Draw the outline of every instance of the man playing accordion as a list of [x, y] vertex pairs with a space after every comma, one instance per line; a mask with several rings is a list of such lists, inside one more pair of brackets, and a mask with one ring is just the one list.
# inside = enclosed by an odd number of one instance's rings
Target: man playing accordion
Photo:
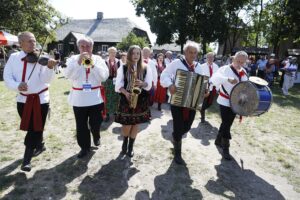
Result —
[[[177, 69], [194, 72], [198, 74], [202, 74], [200, 64], [194, 61], [197, 57], [199, 50], [199, 45], [193, 41], [189, 41], [185, 44], [184, 49], [184, 58], [175, 60], [167, 66], [161, 75], [160, 80], [160, 84], [164, 87], [169, 89], [171, 95], [175, 94], [177, 89], [173, 80], [176, 74]], [[183, 160], [181, 155], [182, 141], [182, 136], [189, 131], [194, 120], [195, 114], [195, 110], [178, 106], [171, 105], [171, 112], [173, 120], [173, 132], [172, 134], [173, 136], [174, 154], [175, 152], [174, 159], [177, 164], [185, 165], [185, 161]]]

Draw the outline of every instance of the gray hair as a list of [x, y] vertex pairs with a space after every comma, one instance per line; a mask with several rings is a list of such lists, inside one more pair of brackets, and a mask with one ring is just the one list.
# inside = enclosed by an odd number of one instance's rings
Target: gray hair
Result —
[[144, 46], [143, 51], [145, 50], [150, 52], [151, 54], [151, 49], [149, 47], [145, 47]]
[[193, 48], [197, 50], [198, 53], [200, 50], [199, 44], [193, 41], [187, 41], [183, 48], [184, 53], [188, 48]]
[[247, 58], [248, 58], [248, 54], [244, 51], [239, 51], [235, 53], [234, 58], [240, 57], [241, 56]]
[[117, 52], [117, 50], [113, 45], [111, 48], [110, 46], [107, 50], [108, 52], [112, 51]]
[[215, 56], [215, 53], [213, 52], [208, 52], [206, 55], [206, 57], [210, 55], [213, 56]]
[[34, 36], [34, 34], [28, 31], [24, 31], [26, 32], [22, 32], [18, 34], [18, 39], [19, 43], [24, 40], [25, 37], [30, 36]]
[[85, 36], [81, 38], [77, 41], [77, 47], [79, 47], [80, 43], [83, 41], [85, 41], [89, 43], [89, 45], [90, 43], [92, 47], [94, 44], [94, 43], [93, 39], [87, 36]]

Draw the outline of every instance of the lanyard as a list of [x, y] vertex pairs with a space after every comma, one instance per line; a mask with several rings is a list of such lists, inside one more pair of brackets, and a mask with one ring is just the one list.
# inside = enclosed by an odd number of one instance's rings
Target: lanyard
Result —
[[88, 83], [88, 77], [90, 72], [90, 68], [89, 68], [87, 69], [86, 70], [86, 83]]

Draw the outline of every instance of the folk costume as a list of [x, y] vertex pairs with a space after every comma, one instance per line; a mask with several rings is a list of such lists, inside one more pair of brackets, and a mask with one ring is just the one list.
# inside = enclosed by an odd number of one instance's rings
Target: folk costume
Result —
[[[31, 170], [30, 162], [35, 150], [40, 152], [45, 150], [43, 139], [43, 132], [49, 107], [49, 101], [50, 97], [48, 88], [50, 83], [54, 76], [54, 70], [50, 69], [46, 66], [43, 66], [38, 63], [28, 63], [26, 58], [27, 54], [23, 51], [20, 51], [11, 55], [5, 66], [3, 75], [5, 83], [8, 88], [17, 92], [18, 94], [16, 98], [18, 114], [21, 118], [20, 130], [27, 131], [24, 142], [26, 147], [22, 166], [22, 170], [27, 171]], [[18, 87], [21, 82], [27, 83], [28, 87], [28, 91], [24, 92], [19, 92]], [[35, 69], [33, 69], [35, 64]]]
[[158, 78], [157, 83], [157, 85], [154, 97], [154, 102], [157, 102], [158, 104], [158, 110], [161, 110], [161, 104], [166, 102], [167, 89], [161, 86], [160, 79], [160, 78], [162, 71], [166, 68], [164, 67], [166, 66], [157, 64], [156, 66]]
[[112, 62], [108, 58], [105, 62], [109, 70], [109, 75], [108, 79], [104, 82], [105, 94], [106, 101], [105, 104], [105, 111], [107, 119], [106, 118], [107, 122], [109, 120], [109, 116], [114, 114], [117, 108], [117, 107], [119, 100], [119, 94], [115, 92], [115, 85], [117, 73], [117, 70], [120, 66], [120, 62], [119, 60], [115, 58]]
[[72, 81], [72, 88], [69, 95], [68, 100], [69, 104], [73, 106], [74, 113], [76, 122], [76, 133], [78, 145], [80, 146], [81, 150], [78, 156], [79, 158], [85, 156], [89, 152], [91, 145], [90, 136], [90, 132], [93, 134], [94, 143], [96, 146], [100, 145], [100, 126], [102, 121], [102, 117], [101, 112], [104, 109], [103, 98], [100, 90], [101, 82], [105, 82], [109, 75], [108, 69], [104, 61], [101, 57], [96, 55], [92, 55], [91, 59], [93, 64], [90, 68], [86, 68], [81, 64], [79, 66], [78, 61], [81, 55], [74, 55], [67, 60], [67, 67], [65, 70], [65, 77]]
[[[171, 105], [171, 112], [173, 120], [173, 143], [175, 152], [175, 156], [174, 158], [176, 163], [181, 164], [185, 164], [181, 156], [182, 136], [189, 131], [191, 127], [194, 120], [195, 114], [195, 110], [190, 109], [177, 106]], [[166, 67], [163, 71], [160, 77], [160, 83], [163, 87], [167, 88], [172, 85], [176, 75], [176, 71], [179, 69], [187, 71], [191, 71], [202, 75], [201, 67], [200, 64], [194, 61], [192, 65], [189, 65], [185, 59], [181, 58], [175, 60]]]
[[241, 68], [239, 72], [231, 65], [227, 65], [219, 68], [217, 72], [213, 74], [212, 78], [210, 80], [215, 87], [220, 88], [219, 95], [216, 102], [220, 105], [220, 112], [222, 121], [219, 130], [215, 143], [217, 146], [221, 146], [223, 149], [223, 154], [224, 158], [230, 160], [231, 158], [229, 152], [229, 148], [230, 144], [229, 140], [232, 138], [230, 130], [236, 115], [231, 109], [229, 100], [231, 91], [235, 84], [230, 83], [228, 80], [229, 78], [233, 78], [239, 81], [247, 81], [248, 79], [245, 69]]
[[[204, 99], [201, 110], [200, 109], [201, 118], [201, 122], [204, 123], [205, 121], [205, 110], [211, 106], [213, 102], [216, 95], [216, 87], [211, 84], [209, 84], [209, 96], [205, 98]], [[216, 63], [209, 64], [208, 62], [203, 64], [202, 63], [201, 67], [204, 75], [209, 77], [211, 78], [214, 73], [219, 69], [218, 65], [214, 64]]]

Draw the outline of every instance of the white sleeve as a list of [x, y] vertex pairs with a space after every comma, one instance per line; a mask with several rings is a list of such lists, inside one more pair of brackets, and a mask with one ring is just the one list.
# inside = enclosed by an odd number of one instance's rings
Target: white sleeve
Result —
[[106, 65], [104, 60], [97, 56], [95, 56], [94, 66], [91, 70], [91, 77], [95, 78], [99, 83], [106, 81], [109, 75], [109, 71], [107, 66]]
[[156, 88], [158, 76], [156, 66], [154, 62], [152, 60], [151, 63], [152, 61], [151, 66], [153, 79], [153, 83]]
[[49, 84], [51, 81], [52, 80], [53, 80], [55, 72], [54, 74], [54, 68], [52, 69], [50, 69], [46, 66], [41, 66], [40, 74], [40, 78], [39, 76], [41, 82]]
[[68, 59], [67, 60], [66, 64], [67, 66], [64, 71], [64, 76], [69, 79], [72, 80], [76, 80], [80, 77], [82, 69], [82, 66], [78, 64], [78, 58], [80, 57], [76, 56], [73, 56]]
[[173, 84], [172, 78], [174, 78], [176, 74], [176, 63], [175, 61], [171, 63], [167, 65], [167, 66], [162, 72], [160, 78], [160, 84], [163, 86], [161, 87], [167, 88], [171, 85]]
[[148, 64], [147, 66], [147, 70], [145, 78], [144, 82], [145, 81], [147, 83], [147, 87], [143, 88], [144, 90], [148, 91], [150, 90], [152, 86], [152, 83], [153, 77], [151, 68]]
[[115, 92], [121, 93], [120, 92], [120, 90], [123, 86], [124, 88], [124, 72], [123, 65], [120, 65], [120, 66], [117, 71], [116, 81], [115, 86]]
[[212, 77], [210, 78], [210, 82], [218, 88], [224, 83], [228, 81], [228, 77], [224, 75], [226, 74], [225, 73], [226, 67], [222, 67], [218, 69], [217, 72], [213, 73]]
[[13, 90], [18, 91], [18, 87], [20, 83], [16, 81], [14, 76], [13, 73], [13, 68], [12, 70], [13, 64], [13, 55], [11, 55], [6, 64], [4, 70], [3, 77], [5, 84], [9, 89]]

